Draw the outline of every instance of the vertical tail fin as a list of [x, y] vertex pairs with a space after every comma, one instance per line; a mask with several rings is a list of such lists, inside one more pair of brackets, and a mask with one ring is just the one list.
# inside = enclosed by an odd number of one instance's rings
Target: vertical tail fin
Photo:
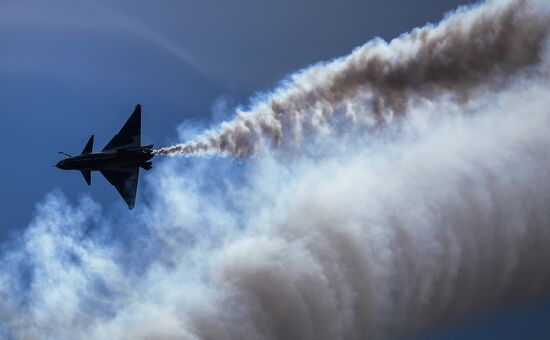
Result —
[[82, 152], [82, 154], [88, 154], [92, 153], [93, 148], [94, 136], [93, 134], [89, 139], [85, 147]]

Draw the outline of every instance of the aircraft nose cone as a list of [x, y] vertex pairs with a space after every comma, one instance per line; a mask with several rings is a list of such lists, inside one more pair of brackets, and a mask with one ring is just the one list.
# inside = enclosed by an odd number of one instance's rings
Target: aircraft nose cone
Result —
[[59, 161], [55, 166], [56, 167], [59, 169], [63, 169], [64, 168], [63, 163], [63, 161]]

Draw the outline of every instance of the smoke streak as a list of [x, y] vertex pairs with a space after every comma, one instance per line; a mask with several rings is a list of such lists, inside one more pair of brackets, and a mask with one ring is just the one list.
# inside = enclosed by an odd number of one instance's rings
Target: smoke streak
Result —
[[319, 64], [291, 77], [283, 87], [278, 89], [266, 100], [261, 101], [248, 112], [238, 111], [236, 120], [222, 125], [219, 130], [200, 136], [197, 140], [155, 151], [160, 155], [181, 154], [188, 155], [217, 153], [246, 157], [268, 146], [300, 146], [307, 133], [320, 134], [334, 133], [336, 122], [364, 130], [387, 125], [396, 117], [402, 117], [412, 106], [433, 100], [443, 93], [447, 95], [451, 94], [455, 100], [464, 102], [481, 86], [498, 86], [520, 71], [541, 61], [550, 26], [547, 10], [541, 11], [541, 3], [537, 1], [514, 0], [510, 1], [493, 1], [473, 10], [460, 10], [436, 26], [427, 26], [404, 35], [387, 44], [378, 40], [368, 43], [348, 56], [326, 64]]
[[[224, 125], [218, 134], [208, 135], [202, 152], [220, 152], [242, 157], [264, 149], [262, 156], [237, 164], [226, 158], [168, 159], [159, 163], [144, 189], [151, 202], [126, 219], [105, 214], [97, 204], [85, 197], [75, 207], [59, 192], [51, 194], [39, 205], [33, 222], [20, 238], [4, 248], [0, 268], [0, 335], [6, 338], [41, 339], [361, 339], [405, 336], [505, 304], [528, 301], [550, 292], [550, 108], [546, 23], [549, 7], [541, 1], [501, 1], [458, 12], [438, 26], [422, 29], [389, 44], [372, 44], [339, 61], [310, 68], [247, 115]], [[267, 122], [280, 127], [282, 147], [290, 130], [293, 144], [311, 130], [321, 136], [310, 154], [305, 146], [290, 160], [271, 154], [264, 136], [272, 137]], [[362, 71], [374, 55], [387, 55], [390, 62], [384, 71], [371, 65], [366, 79], [341, 72], [353, 64]], [[420, 66], [416, 58], [426, 40], [439, 41]], [[400, 114], [400, 129], [381, 129], [369, 135], [369, 128], [389, 124], [392, 114]], [[457, 57], [450, 51], [473, 57], [455, 72]], [[344, 121], [321, 115], [330, 108], [347, 117]], [[234, 138], [223, 148], [214, 141], [224, 136]], [[273, 103], [278, 102], [282, 117], [273, 116]], [[369, 76], [377, 71], [400, 79]], [[373, 106], [374, 92], [383, 99]], [[345, 138], [332, 130], [349, 131]], [[503, 40], [496, 47], [491, 37]], [[445, 33], [445, 40], [432, 39]], [[475, 26], [480, 38], [471, 34]]]
[[[463, 107], [444, 101], [430, 111], [410, 112], [410, 128], [396, 141], [391, 134], [373, 143], [351, 146], [352, 152], [315, 160], [308, 157], [290, 163], [264, 158], [231, 172], [232, 162], [200, 160], [190, 167], [175, 158], [165, 162], [149, 180], [148, 193], [154, 203], [133, 220], [119, 221], [94, 217], [103, 215], [98, 206], [86, 200], [74, 208], [58, 194], [49, 197], [39, 208], [37, 216], [19, 244], [4, 256], [0, 269], [0, 318], [14, 338], [231, 339], [364, 339], [407, 334], [493, 306], [538, 296], [550, 290], [550, 217], [547, 210], [550, 205], [550, 120], [547, 82], [525, 86], [521, 83], [496, 96], [476, 100], [471, 117], [462, 117]], [[237, 184], [236, 174], [244, 173], [245, 183]], [[89, 233], [90, 225], [102, 228]], [[443, 107], [448, 115], [437, 116]]]

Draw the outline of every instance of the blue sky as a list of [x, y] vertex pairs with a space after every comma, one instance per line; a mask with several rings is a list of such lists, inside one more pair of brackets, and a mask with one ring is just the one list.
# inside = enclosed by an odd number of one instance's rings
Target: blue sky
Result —
[[[56, 151], [79, 152], [91, 134], [96, 134], [96, 148], [108, 141], [125, 120], [137, 102], [143, 105], [144, 140], [163, 147], [176, 139], [176, 126], [184, 122], [200, 122], [207, 125], [212, 116], [212, 107], [218, 98], [228, 96], [236, 104], [246, 104], [255, 93], [271, 89], [287, 75], [310, 64], [344, 55], [375, 36], [390, 39], [417, 26], [438, 21], [445, 12], [464, 2], [456, 1], [393, 1], [377, 2], [287, 1], [260, 4], [256, 1], [221, 2], [211, 1], [165, 1], [154, 5], [147, 1], [117, 2], [56, 0], [46, 3], [31, 0], [15, 1], [9, 0], [2, 3], [0, 41], [4, 47], [0, 53], [0, 89], [3, 93], [0, 142], [6, 146], [6, 157], [18, 165], [17, 178], [25, 178], [25, 185], [13, 180], [13, 170], [2, 166], [3, 191], [11, 203], [0, 207], [4, 219], [1, 226], [2, 237], [28, 223], [36, 202], [54, 187], [62, 188], [72, 199], [90, 189], [82, 185], [78, 174], [65, 174], [51, 167], [59, 158]], [[105, 203], [111, 203], [111, 188], [98, 179], [90, 194]]]
[[[51, 190], [60, 189], [73, 203], [84, 194], [89, 195], [111, 213], [129, 214], [113, 188], [99, 175], [93, 176], [93, 187], [86, 186], [80, 174], [62, 172], [52, 166], [61, 158], [56, 151], [79, 153], [91, 133], [96, 135], [96, 151], [118, 130], [137, 102], [143, 105], [143, 141], [158, 146], [169, 145], [178, 140], [178, 126], [183, 123], [198, 129], [220, 119], [218, 105], [233, 106], [246, 103], [256, 94], [273, 88], [287, 75], [310, 64], [347, 54], [354, 48], [377, 36], [388, 40], [427, 22], [437, 22], [448, 11], [468, 2], [446, 0], [336, 1], [320, 0], [263, 2], [251, 0], [225, 1], [130, 1], [54, 0], [46, 2], [35, 0], [4, 0], [0, 6], [0, 143], [3, 147], [3, 165], [0, 169], [2, 191], [0, 238], [3, 242], [21, 233], [36, 213], [35, 207]], [[515, 339], [521, 334], [540, 339], [550, 337], [550, 329], [546, 322], [550, 307], [544, 303], [505, 311], [430, 334], [427, 338], [442, 339], [483, 338], [494, 337]]]

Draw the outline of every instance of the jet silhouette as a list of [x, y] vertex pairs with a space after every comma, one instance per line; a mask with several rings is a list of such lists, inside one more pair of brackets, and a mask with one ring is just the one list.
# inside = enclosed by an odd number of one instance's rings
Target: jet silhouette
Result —
[[72, 156], [62, 152], [59, 153], [68, 157], [56, 163], [56, 167], [63, 170], [80, 170], [87, 184], [91, 186], [91, 171], [100, 171], [110, 184], [114, 186], [125, 201], [130, 210], [134, 208], [139, 176], [139, 169], [142, 168], [148, 171], [152, 168], [152, 163], [150, 160], [154, 157], [153, 150], [153, 145], [141, 146], [141, 105], [138, 104], [132, 114], [122, 128], [119, 133], [114, 136], [101, 152], [96, 153], [92, 153], [94, 138], [93, 134], [89, 139], [81, 154], [77, 156]]

